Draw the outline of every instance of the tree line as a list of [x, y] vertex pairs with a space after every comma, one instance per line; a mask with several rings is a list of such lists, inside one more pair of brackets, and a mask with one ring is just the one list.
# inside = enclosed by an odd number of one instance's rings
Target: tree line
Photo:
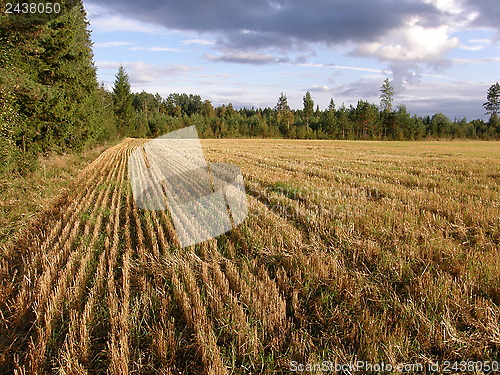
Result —
[[0, 173], [26, 173], [35, 168], [38, 156], [51, 152], [78, 151], [110, 139], [125, 137], [154, 137], [185, 126], [196, 125], [201, 137], [224, 138], [262, 137], [267, 138], [400, 140], [416, 140], [430, 138], [468, 138], [487, 139], [500, 138], [500, 126], [498, 116], [500, 97], [500, 85], [496, 83], [490, 87], [484, 107], [490, 116], [490, 121], [458, 119], [452, 121], [440, 113], [430, 117], [413, 116], [403, 105], [392, 107], [394, 91], [387, 79], [382, 86], [379, 106], [360, 99], [356, 106], [336, 106], [333, 98], [326, 109], [322, 110], [315, 104], [310, 92], [305, 93], [302, 109], [290, 109], [285, 93], [281, 93], [274, 108], [234, 108], [231, 103], [217, 106], [195, 94], [173, 93], [164, 98], [157, 94], [132, 92], [127, 74], [123, 67], [119, 68], [112, 91], [98, 84], [86, 14], [81, 0], [61, 0], [61, 13], [46, 15], [0, 13]]
[[208, 138], [237, 138], [254, 137], [277, 138], [313, 139], [368, 140], [415, 140], [448, 138], [493, 139], [500, 138], [500, 123], [498, 116], [500, 101], [500, 86], [497, 82], [489, 90], [484, 107], [491, 116], [489, 122], [479, 119], [468, 121], [464, 118], [452, 120], [442, 113], [423, 117], [412, 115], [404, 105], [393, 106], [394, 89], [387, 78], [381, 87], [380, 106], [361, 99], [355, 105], [337, 107], [332, 98], [326, 110], [322, 110], [315, 104], [310, 92], [306, 92], [303, 98], [303, 109], [291, 109], [288, 104], [287, 95], [281, 93], [274, 108], [245, 108], [235, 109], [231, 103], [214, 107], [209, 100], [203, 100], [199, 95], [174, 93], [165, 98], [145, 92], [132, 93], [126, 70], [121, 65], [115, 78], [113, 91], [114, 109], [120, 134], [135, 137], [154, 137], [184, 126], [196, 125], [200, 136]]

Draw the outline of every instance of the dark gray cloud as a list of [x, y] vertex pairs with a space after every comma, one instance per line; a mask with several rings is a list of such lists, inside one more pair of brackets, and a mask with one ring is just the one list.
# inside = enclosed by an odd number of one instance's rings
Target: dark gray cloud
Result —
[[489, 85], [481, 82], [476, 83], [461, 81], [452, 81], [448, 83], [422, 83], [410, 86], [401, 96], [396, 95], [395, 102], [405, 104], [414, 113], [421, 115], [432, 115], [436, 113], [441, 112], [445, 114], [452, 119], [465, 117], [470, 120], [476, 118], [485, 118], [483, 104], [486, 94]]
[[468, 120], [479, 119], [486, 119], [482, 105], [482, 100], [478, 99], [474, 100], [463, 100], [455, 98], [441, 98], [426, 99], [412, 99], [399, 102], [395, 104], [405, 104], [412, 114], [416, 114], [420, 116], [432, 116], [437, 113], [443, 113], [452, 120], [465, 118]]
[[262, 65], [280, 63], [288, 63], [290, 59], [286, 58], [280, 58], [265, 54], [261, 54], [244, 52], [242, 53], [232, 53], [221, 55], [204, 54], [204, 58], [212, 61], [216, 61], [234, 63], [252, 64], [257, 65]]
[[491, 27], [497, 31], [497, 36], [500, 37], [500, 5], [498, 0], [462, 0], [466, 10], [469, 14], [478, 13], [477, 18], [473, 21], [473, 25], [480, 27]]
[[245, 0], [145, 0], [141, 1], [131, 0], [108, 0], [100, 2], [88, 1], [94, 4], [107, 7], [111, 11], [139, 20], [164, 26], [171, 29], [217, 34], [219, 48], [251, 50], [271, 47], [280, 49], [297, 48], [306, 48], [308, 43], [320, 43], [332, 45], [350, 42], [372, 41], [389, 31], [399, 27], [411, 16], [418, 15], [431, 24], [438, 23], [441, 12], [432, 5], [410, 0], [374, 0], [368, 2], [364, 0], [255, 0], [250, 3]]
[[379, 88], [382, 82], [377, 80], [371, 79], [361, 79], [356, 82], [344, 85], [337, 86], [334, 90], [335, 94], [339, 96], [352, 99], [353, 101], [358, 99], [371, 100], [378, 98], [379, 94]]
[[[412, 85], [402, 92], [396, 90], [393, 105], [394, 109], [398, 104], [404, 104], [412, 114], [423, 116], [432, 115], [436, 113], [442, 112], [453, 120], [455, 117], [459, 119], [465, 117], [470, 120], [477, 118], [485, 118], [483, 104], [489, 84], [460, 81], [451, 81], [446, 83], [416, 82]], [[375, 78], [365, 78], [351, 83], [337, 86], [331, 89], [331, 95], [334, 99], [340, 97], [347, 100], [347, 102], [356, 105], [357, 100], [362, 99], [379, 105], [379, 90], [383, 81]]]

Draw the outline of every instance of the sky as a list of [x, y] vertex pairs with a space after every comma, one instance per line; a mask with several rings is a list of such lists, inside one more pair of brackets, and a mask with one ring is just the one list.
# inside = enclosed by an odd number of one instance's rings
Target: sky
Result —
[[310, 91], [315, 104], [325, 110], [332, 98], [337, 107], [355, 105], [359, 99], [379, 104], [379, 91], [384, 79], [389, 78], [395, 88], [394, 105], [404, 104], [413, 115], [426, 116], [441, 112], [451, 118], [487, 119], [483, 106], [488, 88], [500, 79], [500, 7], [498, 0], [180, 0], [85, 0], [98, 77], [110, 90], [119, 66], [123, 65], [129, 76], [132, 91], [158, 93], [165, 98], [171, 93], [197, 94], [217, 105], [232, 103], [234, 107], [274, 107], [282, 91], [287, 96], [290, 107], [302, 110], [305, 91]]

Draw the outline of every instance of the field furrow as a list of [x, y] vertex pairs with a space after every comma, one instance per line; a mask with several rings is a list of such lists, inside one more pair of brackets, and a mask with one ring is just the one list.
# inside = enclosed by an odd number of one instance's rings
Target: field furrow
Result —
[[[244, 178], [249, 214], [245, 221], [232, 231], [194, 246], [181, 248], [169, 211], [139, 210], [133, 199], [127, 167], [130, 154], [147, 140], [128, 139], [105, 151], [81, 173], [42, 216], [2, 253], [0, 292], [0, 373], [35, 374], [151, 373], [166, 374], [248, 374], [287, 373], [293, 360], [297, 363], [349, 363], [359, 359], [375, 363], [426, 363], [430, 361], [495, 360], [500, 356], [500, 156], [497, 142], [416, 143], [259, 140], [202, 140], [206, 159], [240, 165]], [[190, 181], [187, 175], [180, 183], [192, 182], [193, 193], [203, 194], [202, 181]], [[179, 220], [188, 224], [188, 217], [179, 212]]]

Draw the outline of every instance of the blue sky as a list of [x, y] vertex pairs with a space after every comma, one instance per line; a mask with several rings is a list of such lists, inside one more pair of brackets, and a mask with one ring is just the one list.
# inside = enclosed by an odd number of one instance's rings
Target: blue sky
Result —
[[500, 79], [500, 7], [497, 0], [482, 0], [479, 5], [473, 0], [255, 0], [251, 2], [240, 0], [145, 0], [140, 2], [129, 0], [107, 0], [103, 1], [85, 1], [94, 48], [94, 58], [100, 80], [110, 89], [120, 63], [128, 72], [133, 92], [158, 93], [165, 97], [172, 92], [197, 94], [217, 105], [231, 103], [236, 107], [274, 107], [281, 92], [285, 93], [292, 108], [302, 109], [302, 99], [306, 91], [310, 91], [316, 104], [325, 109], [332, 97], [337, 106], [355, 104], [360, 99], [379, 104], [379, 89], [385, 77], [391, 79], [396, 89], [394, 104], [405, 104], [411, 113], [424, 116], [442, 112], [451, 118], [486, 118], [482, 104], [489, 86]]

